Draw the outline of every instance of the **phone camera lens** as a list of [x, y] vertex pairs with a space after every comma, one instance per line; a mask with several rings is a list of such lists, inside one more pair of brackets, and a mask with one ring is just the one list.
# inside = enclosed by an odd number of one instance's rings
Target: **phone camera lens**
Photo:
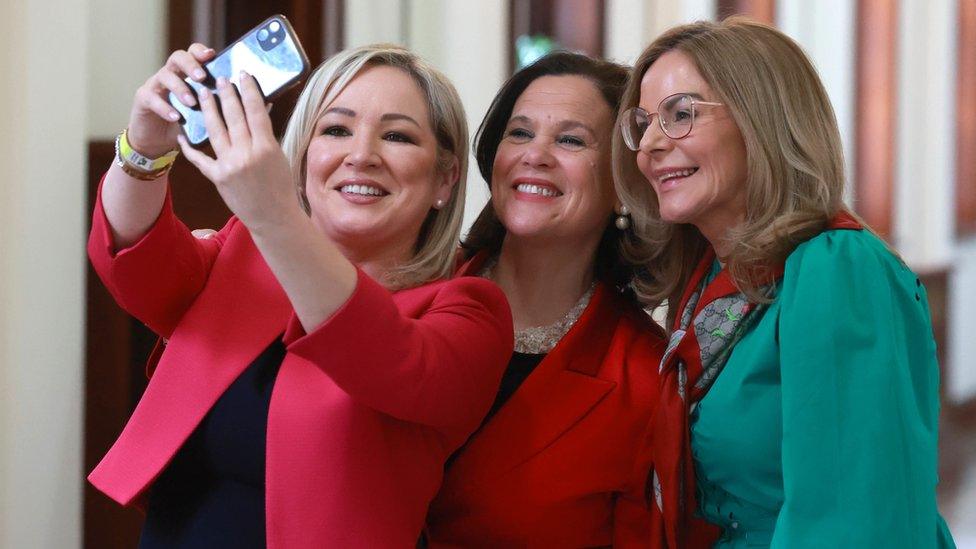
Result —
[[260, 46], [264, 51], [271, 51], [287, 40], [285, 25], [279, 20], [275, 19], [270, 21], [257, 32], [257, 39]]

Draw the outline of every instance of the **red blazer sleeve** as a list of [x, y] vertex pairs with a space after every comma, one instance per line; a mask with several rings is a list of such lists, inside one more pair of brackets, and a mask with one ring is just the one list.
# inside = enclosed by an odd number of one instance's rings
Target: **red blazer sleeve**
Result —
[[[356, 289], [345, 305], [311, 333], [305, 335], [297, 318], [293, 317], [285, 336], [288, 351], [307, 359], [322, 369], [347, 393], [367, 406], [399, 419], [440, 428], [455, 426], [471, 430], [476, 427], [490, 406], [513, 347], [513, 330], [511, 313], [503, 292], [492, 283], [476, 277], [462, 277], [429, 285], [422, 312], [414, 318], [404, 316], [398, 308], [391, 293], [360, 270]], [[420, 289], [407, 290], [416, 296]]]
[[93, 214], [92, 226], [87, 247], [89, 257], [96, 273], [119, 305], [163, 337], [169, 337], [176, 325], [203, 288], [218, 252], [236, 221], [233, 217], [218, 234], [211, 238], [202, 240], [193, 237], [189, 230], [176, 216], [173, 210], [171, 196], [168, 192], [160, 215], [145, 236], [131, 247], [116, 251], [110, 226], [103, 208], [100, 183]]

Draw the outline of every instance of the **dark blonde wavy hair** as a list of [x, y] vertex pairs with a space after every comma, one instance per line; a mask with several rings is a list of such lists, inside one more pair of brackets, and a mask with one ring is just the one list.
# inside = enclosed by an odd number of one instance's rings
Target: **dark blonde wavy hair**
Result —
[[[638, 105], [641, 80], [652, 64], [666, 52], [680, 51], [694, 61], [700, 74], [730, 112], [742, 136], [747, 155], [746, 208], [745, 221], [727, 232], [730, 252], [723, 258], [740, 290], [755, 302], [771, 300], [761, 289], [771, 267], [782, 264], [798, 244], [823, 230], [830, 219], [844, 206], [842, 200], [845, 183], [843, 151], [835, 115], [826, 92], [811, 62], [795, 42], [775, 28], [740, 17], [731, 17], [719, 22], [698, 22], [671, 28], [654, 41], [639, 57], [625, 89], [620, 112]], [[622, 244], [622, 253], [630, 261], [643, 266], [632, 283], [640, 300], [652, 310], [666, 302], [676, 304], [709, 243], [694, 225], [666, 223], [661, 219], [657, 197], [648, 181], [637, 168], [636, 153], [625, 146], [619, 130], [613, 137], [613, 172], [619, 198], [631, 210], [633, 230]], [[669, 329], [677, 313], [672, 306], [668, 312]]]

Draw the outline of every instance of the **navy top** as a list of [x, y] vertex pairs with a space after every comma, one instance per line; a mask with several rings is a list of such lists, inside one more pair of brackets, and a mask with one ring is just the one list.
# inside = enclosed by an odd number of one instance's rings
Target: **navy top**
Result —
[[486, 424], [511, 397], [521, 385], [547, 355], [543, 354], [534, 354], [514, 352], [501, 380], [499, 390], [491, 408], [483, 421], [482, 426]]
[[265, 454], [268, 413], [273, 385], [286, 351], [280, 338], [275, 341], [231, 384], [187, 440], [149, 491], [147, 514], [139, 545], [140, 549], [234, 547], [243, 549], [265, 547]]

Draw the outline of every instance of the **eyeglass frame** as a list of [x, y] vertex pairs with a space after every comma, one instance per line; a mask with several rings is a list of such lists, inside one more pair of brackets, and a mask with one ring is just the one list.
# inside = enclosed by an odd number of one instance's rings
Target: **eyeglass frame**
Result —
[[[694, 126], [694, 122], [697, 114], [696, 109], [696, 105], [711, 106], [724, 106], [724, 103], [712, 102], [696, 99], [693, 94], [686, 92], [679, 92], [665, 97], [659, 102], [657, 111], [649, 113], [640, 106], [634, 106], [622, 112], [617, 125], [618, 125], [625, 145], [630, 150], [636, 152], [640, 150], [640, 142], [646, 133], [651, 127], [654, 115], [656, 115], [662, 132], [668, 138], [674, 140], [682, 139], [689, 136]], [[687, 96], [691, 103], [691, 109], [692, 115], [691, 122], [688, 126], [688, 131], [679, 137], [674, 137], [670, 135], [664, 125], [663, 120], [660, 114], [661, 105], [670, 99], [681, 96]], [[636, 149], [630, 146], [624, 126], [624, 122], [627, 120], [628, 116], [633, 117], [633, 113], [638, 111], [644, 111], [648, 120], [648, 125], [641, 137], [636, 143]]]

